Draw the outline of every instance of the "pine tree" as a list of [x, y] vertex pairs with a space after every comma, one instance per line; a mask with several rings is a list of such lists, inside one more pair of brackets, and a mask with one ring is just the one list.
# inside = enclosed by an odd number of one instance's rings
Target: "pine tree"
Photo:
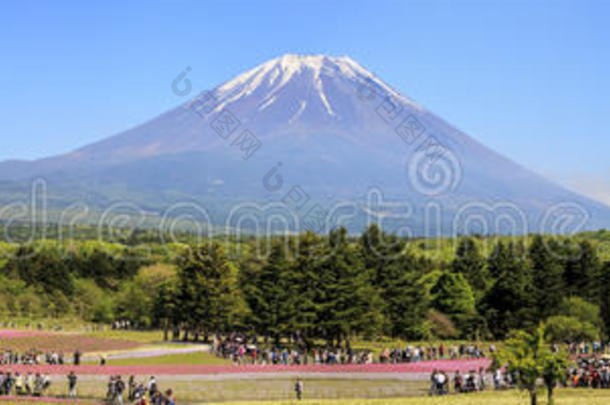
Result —
[[610, 336], [610, 262], [606, 262], [602, 268], [600, 275], [600, 284], [599, 301], [602, 319], [604, 324], [606, 336]]
[[488, 325], [495, 337], [503, 338], [509, 330], [524, 327], [531, 319], [531, 292], [529, 288], [532, 280], [525, 262], [514, 253], [521, 249], [512, 243], [507, 247], [499, 241], [488, 261], [488, 269], [497, 278], [484, 299]]
[[595, 250], [589, 241], [582, 241], [576, 244], [571, 240], [567, 240], [564, 245], [564, 277], [567, 290], [567, 294], [572, 295], [579, 296], [590, 302], [597, 302], [599, 298], [600, 289], [599, 291], [600, 271], [601, 267], [599, 259]]
[[288, 317], [287, 327], [297, 338], [305, 350], [309, 350], [313, 345], [313, 341], [319, 329], [317, 321], [322, 302], [317, 299], [321, 288], [318, 265], [328, 251], [323, 238], [310, 231], [300, 235], [294, 262], [286, 274], [286, 279], [291, 292], [287, 298], [287, 306], [291, 311]]
[[557, 257], [553, 252], [558, 252], [560, 247], [554, 240], [550, 240], [546, 243], [540, 235], [536, 235], [531, 244], [528, 251], [528, 259], [530, 263], [532, 274], [534, 294], [533, 298], [535, 305], [535, 314], [539, 320], [543, 320], [552, 315], [555, 314], [564, 296], [563, 267]]
[[287, 273], [290, 266], [285, 246], [278, 239], [272, 242], [270, 254], [251, 285], [252, 289], [249, 294], [249, 300], [256, 331], [264, 336], [272, 337], [277, 343], [286, 332], [291, 310], [288, 305], [292, 292], [287, 281]]
[[392, 336], [417, 339], [426, 337], [424, 324], [429, 308], [428, 298], [425, 289], [421, 288], [418, 281], [429, 264], [424, 260], [418, 260], [405, 251], [405, 242], [393, 235], [388, 235], [381, 231], [377, 225], [372, 224], [360, 238], [360, 245], [363, 257], [364, 266], [373, 286], [377, 289], [382, 300], [382, 311], [385, 321], [384, 332]]
[[207, 339], [210, 333], [220, 333], [232, 330], [239, 322], [239, 317], [244, 316], [245, 308], [242, 295], [238, 288], [237, 277], [237, 268], [229, 262], [221, 246], [215, 243], [210, 246], [205, 245], [194, 247], [191, 253], [181, 262], [179, 277], [179, 305], [186, 328], [185, 339], [188, 335], [188, 331], [194, 332], [196, 337], [202, 332]]
[[470, 324], [473, 321], [476, 314], [475, 303], [475, 297], [469, 284], [461, 272], [455, 273], [444, 272], [438, 280], [435, 286], [431, 289], [432, 299], [432, 306], [437, 310], [449, 316], [454, 323], [464, 332], [469, 332]]
[[485, 265], [485, 258], [480, 254], [478, 246], [472, 238], [463, 238], [460, 241], [456, 250], [456, 254], [452, 264], [452, 268], [453, 272], [462, 274], [472, 288], [477, 303], [482, 299], [490, 283], [489, 274]]

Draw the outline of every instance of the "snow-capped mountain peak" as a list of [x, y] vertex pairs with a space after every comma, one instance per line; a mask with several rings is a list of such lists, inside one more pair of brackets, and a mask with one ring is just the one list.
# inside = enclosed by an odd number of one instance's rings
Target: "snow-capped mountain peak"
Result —
[[[345, 97], [335, 94], [339, 92], [354, 98], [357, 87], [364, 84], [375, 87], [380, 93], [394, 98], [398, 101], [420, 109], [415, 102], [400, 94], [348, 56], [336, 57], [321, 55], [307, 55], [287, 54], [268, 61], [245, 72], [217, 87], [215, 91], [220, 102], [216, 110], [218, 111], [240, 100], [253, 96], [258, 99], [257, 106], [260, 113], [275, 104], [286, 103], [298, 106], [295, 114], [283, 121], [293, 123], [307, 110], [321, 105], [321, 112], [328, 116], [337, 118], [337, 111], [342, 107], [335, 104], [345, 102]], [[283, 93], [290, 94], [291, 100], [279, 96]], [[342, 117], [345, 121], [351, 117]], [[333, 100], [342, 97], [344, 100]]]

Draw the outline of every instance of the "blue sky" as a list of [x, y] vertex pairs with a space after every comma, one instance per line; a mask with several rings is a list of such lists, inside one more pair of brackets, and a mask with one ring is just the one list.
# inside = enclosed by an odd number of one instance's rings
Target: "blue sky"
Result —
[[188, 65], [193, 69], [189, 77], [196, 88], [206, 89], [262, 62], [285, 53], [321, 53], [333, 55], [348, 55], [390, 84], [478, 140], [530, 168], [569, 187], [610, 203], [610, 135], [606, 121], [610, 114], [610, 31], [607, 20], [610, 15], [610, 2], [576, 1], [242, 1], [84, 2], [37, 2], [24, 0], [3, 3], [0, 13], [0, 90], [0, 159], [32, 159], [64, 152], [132, 127], [182, 102], [170, 89], [171, 80]]

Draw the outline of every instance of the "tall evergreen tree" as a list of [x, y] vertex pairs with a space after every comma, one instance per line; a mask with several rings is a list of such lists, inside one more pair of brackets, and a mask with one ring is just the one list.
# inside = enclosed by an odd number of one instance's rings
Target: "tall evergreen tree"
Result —
[[545, 243], [543, 236], [535, 235], [528, 251], [528, 259], [531, 267], [534, 293], [535, 314], [539, 320], [543, 320], [550, 316], [555, 314], [564, 296], [563, 267], [557, 257], [553, 252], [559, 251], [560, 246], [552, 239]]
[[372, 224], [360, 238], [360, 243], [364, 265], [374, 287], [378, 290], [383, 302], [382, 307], [385, 323], [384, 329], [385, 333], [394, 336], [417, 339], [426, 337], [424, 324], [429, 308], [429, 301], [425, 289], [418, 285], [418, 281], [427, 267], [426, 261], [417, 259], [405, 251], [405, 242], [393, 235], [386, 235], [377, 225]]
[[524, 262], [515, 253], [519, 249], [512, 243], [506, 246], [500, 241], [496, 245], [492, 254], [488, 260], [488, 267], [491, 273], [496, 276], [496, 280], [484, 299], [485, 303], [487, 322], [492, 333], [498, 338], [504, 338], [510, 329], [518, 329], [524, 327], [531, 318], [531, 292], [529, 288], [531, 281], [529, 270]]
[[476, 314], [475, 303], [475, 297], [469, 284], [461, 272], [456, 273], [444, 272], [438, 280], [435, 286], [431, 289], [432, 299], [432, 306], [437, 310], [449, 316], [454, 323], [464, 332], [470, 332], [469, 327]]
[[329, 233], [329, 248], [331, 253], [320, 262], [318, 268], [320, 279], [318, 322], [327, 340], [340, 342], [345, 340], [349, 342], [350, 337], [357, 333], [374, 333], [381, 319], [380, 302], [376, 291], [369, 282], [368, 275], [362, 265], [362, 257], [356, 246], [350, 246], [345, 228], [340, 228]]
[[249, 302], [256, 331], [265, 337], [272, 337], [277, 343], [286, 331], [290, 309], [287, 304], [292, 292], [288, 283], [286, 275], [291, 264], [288, 259], [285, 245], [280, 240], [273, 240], [270, 253], [265, 263], [257, 274], [253, 274], [254, 278], [251, 283], [252, 289], [249, 293]]
[[191, 254], [183, 260], [180, 267], [179, 278], [180, 291], [179, 296], [179, 304], [187, 330], [194, 332], [196, 337], [202, 332], [207, 339], [210, 333], [220, 333], [232, 330], [238, 323], [238, 318], [244, 315], [245, 307], [241, 293], [238, 288], [237, 277], [237, 268], [229, 262], [222, 247], [216, 243], [209, 246], [205, 245], [194, 247]]
[[287, 306], [290, 310], [288, 318], [287, 327], [307, 351], [312, 347], [314, 339], [319, 331], [317, 321], [322, 303], [319, 295], [321, 290], [319, 270], [318, 266], [320, 262], [328, 252], [324, 239], [311, 231], [300, 235], [294, 262], [285, 276], [291, 292], [287, 298]]
[[600, 290], [599, 299], [601, 315], [604, 325], [606, 338], [610, 336], [610, 262], [605, 262], [600, 273]]
[[564, 278], [568, 294], [571, 295], [579, 296], [591, 302], [598, 302], [600, 290], [599, 288], [601, 264], [595, 250], [589, 241], [581, 241], [577, 243], [571, 239], [567, 239], [564, 245]]
[[460, 239], [452, 265], [453, 272], [462, 274], [472, 288], [477, 303], [481, 300], [491, 282], [485, 263], [485, 259], [480, 253], [478, 246], [472, 238], [467, 237]]

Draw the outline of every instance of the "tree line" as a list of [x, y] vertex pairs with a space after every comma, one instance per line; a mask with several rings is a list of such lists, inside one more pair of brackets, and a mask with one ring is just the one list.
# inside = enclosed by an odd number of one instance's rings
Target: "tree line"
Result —
[[78, 240], [59, 249], [50, 242], [10, 246], [10, 254], [0, 261], [0, 312], [6, 316], [37, 317], [75, 316], [87, 321], [102, 322], [123, 319], [143, 328], [158, 327], [165, 329], [168, 339], [208, 339], [212, 334], [239, 331], [256, 334], [273, 342], [287, 337], [308, 347], [320, 338], [334, 345], [349, 343], [353, 337], [374, 338], [381, 335], [413, 340], [436, 338], [503, 339], [513, 329], [530, 329], [545, 320], [548, 333], [557, 340], [597, 339], [610, 332], [610, 265], [600, 259], [591, 240], [579, 237], [556, 237], [536, 235], [526, 238], [498, 238], [485, 240], [492, 248], [485, 254], [480, 237], [459, 237], [452, 257], [435, 259], [409, 248], [412, 241], [384, 232], [375, 224], [357, 237], [348, 235], [345, 229], [338, 228], [323, 236], [312, 233], [270, 239], [261, 253], [258, 238], [232, 243], [212, 239], [204, 243], [173, 244], [168, 246], [106, 244]]

